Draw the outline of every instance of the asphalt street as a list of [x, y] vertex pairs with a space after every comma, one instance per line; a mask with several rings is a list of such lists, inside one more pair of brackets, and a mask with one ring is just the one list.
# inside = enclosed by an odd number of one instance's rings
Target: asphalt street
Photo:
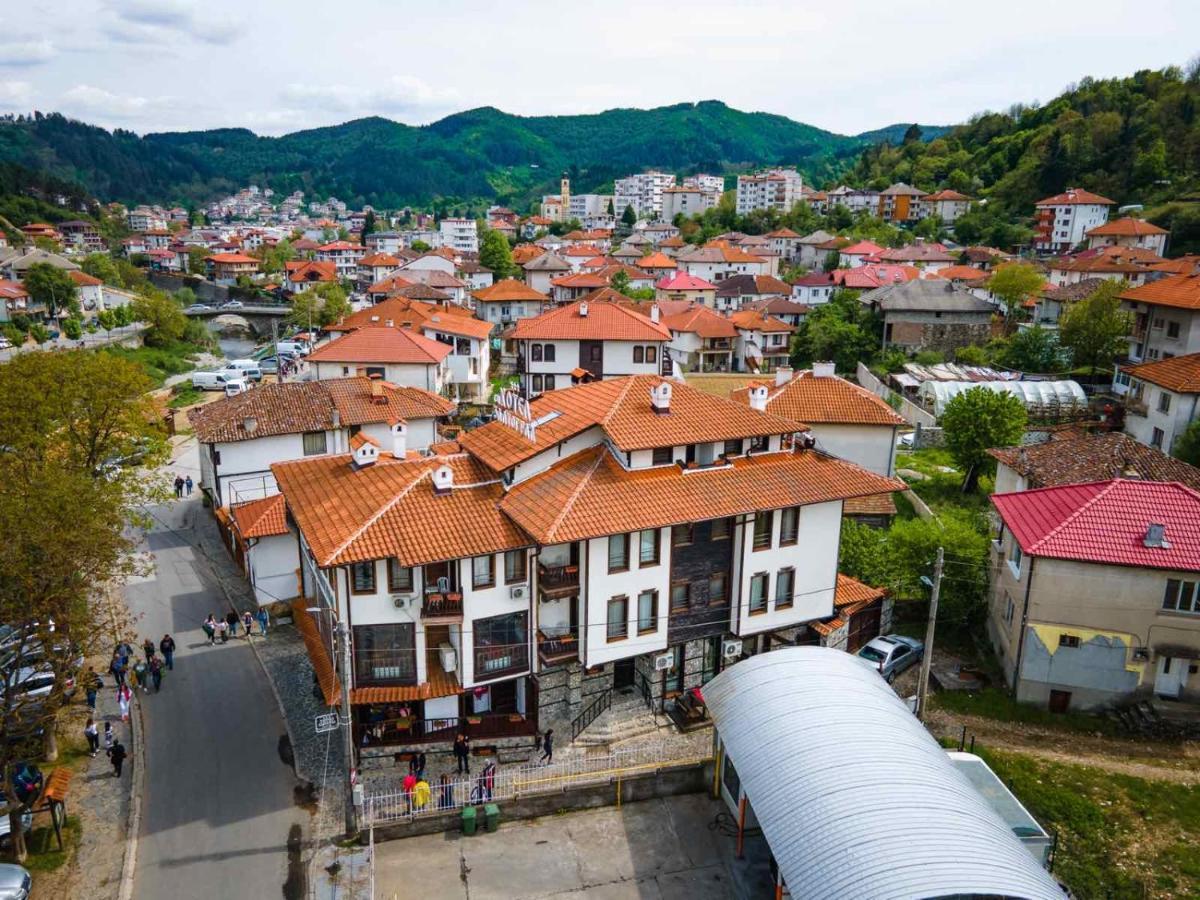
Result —
[[[146, 752], [144, 795], [133, 897], [181, 899], [296, 897], [298, 837], [307, 835], [309, 815], [296, 805], [295, 777], [278, 750], [286, 728], [264, 672], [244, 637], [211, 648], [200, 626], [209, 612], [222, 616], [228, 609], [211, 565], [194, 545], [193, 518], [211, 514], [201, 506], [198, 489], [190, 499], [153, 508], [154, 524], [144, 536], [145, 549], [154, 555], [154, 573], [126, 585], [127, 601], [138, 618], [138, 640], [172, 634], [178, 644], [174, 671], [166, 673], [160, 694], [142, 695]], [[169, 468], [198, 480], [194, 440]], [[289, 873], [288, 837], [293, 840], [292, 869]]]

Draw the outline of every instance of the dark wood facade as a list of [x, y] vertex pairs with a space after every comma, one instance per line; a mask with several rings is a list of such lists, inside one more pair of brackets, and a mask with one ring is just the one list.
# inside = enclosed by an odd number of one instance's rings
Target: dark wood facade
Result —
[[[713, 534], [717, 522], [709, 521], [696, 522], [692, 525], [691, 543], [675, 546], [675, 533], [670, 536], [670, 584], [665, 606], [668, 613], [668, 644], [672, 645], [723, 634], [729, 630], [733, 539], [732, 520], [723, 520], [726, 537], [714, 539]], [[685, 609], [672, 604], [673, 587], [685, 581], [689, 586], [689, 602]], [[724, 575], [724, 598], [712, 599], [710, 587], [714, 575]]]

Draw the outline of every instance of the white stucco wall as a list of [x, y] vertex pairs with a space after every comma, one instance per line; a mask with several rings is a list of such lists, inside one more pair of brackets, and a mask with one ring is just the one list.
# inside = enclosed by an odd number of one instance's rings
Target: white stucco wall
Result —
[[259, 606], [282, 601], [291, 601], [299, 596], [296, 570], [299, 566], [298, 547], [295, 534], [290, 532], [284, 535], [274, 535], [258, 539], [249, 550], [248, 557], [250, 572], [250, 578]]
[[829, 424], [812, 424], [810, 428], [817, 441], [818, 448], [881, 475], [888, 476], [893, 475], [896, 426]]
[[[659, 529], [660, 563], [648, 568], [640, 568], [638, 564], [639, 538], [636, 532], [629, 537], [629, 569], [625, 572], [608, 574], [608, 537], [586, 541], [583, 551], [588, 561], [585, 574], [587, 603], [585, 625], [587, 634], [585, 651], [586, 665], [592, 666], [611, 661], [666, 649], [670, 596], [670, 528]], [[628, 596], [627, 638], [613, 641], [607, 640], [607, 620], [608, 602], [613, 596]], [[658, 629], [639, 636], [637, 625], [638, 595], [647, 590], [658, 590]]]

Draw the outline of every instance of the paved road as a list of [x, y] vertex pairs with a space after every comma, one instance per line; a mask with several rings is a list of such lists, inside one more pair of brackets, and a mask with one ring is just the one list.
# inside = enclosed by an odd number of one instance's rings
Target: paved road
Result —
[[[143, 615], [137, 627], [141, 638], [172, 633], [178, 644], [175, 671], [167, 674], [161, 694], [143, 696], [147, 759], [134, 897], [174, 900], [296, 897], [297, 872], [289, 869], [288, 840], [308, 829], [308, 814], [295, 805], [293, 772], [279, 756], [279, 742], [286, 729], [260, 664], [243, 638], [224, 646], [209, 647], [200, 626], [208, 612], [223, 614], [227, 608], [210, 566], [189, 541], [195, 540], [192, 518], [207, 515], [195, 493], [193, 499], [153, 509], [158, 520], [145, 536], [146, 546], [155, 555], [156, 571], [151, 577], [127, 585], [126, 598], [134, 612]], [[198, 480], [194, 440], [170, 468]]]
[[52, 350], [64, 350], [79, 349], [81, 346], [88, 349], [122, 342], [134, 337], [146, 329], [146, 325], [136, 324], [115, 329], [111, 332], [84, 333], [79, 341], [74, 341], [62, 336], [54, 340], [48, 341], [43, 345], [27, 342], [19, 348], [0, 349], [0, 363], [7, 362], [19, 353]]

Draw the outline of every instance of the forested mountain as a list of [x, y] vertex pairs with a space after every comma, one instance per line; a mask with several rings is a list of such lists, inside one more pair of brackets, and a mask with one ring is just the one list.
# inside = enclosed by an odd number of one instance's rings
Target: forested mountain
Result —
[[862, 153], [850, 178], [878, 188], [900, 180], [929, 190], [945, 186], [988, 200], [1008, 214], [1031, 214], [1034, 201], [1070, 187], [1083, 187], [1123, 203], [1143, 203], [1148, 206], [1196, 191], [1200, 169], [1200, 72], [1195, 65], [1186, 73], [1177, 68], [1137, 72], [1132, 77], [1103, 80], [1085, 79], [1050, 102], [1040, 106], [1015, 106], [1005, 113], [983, 113], [928, 142], [871, 146]]
[[[593, 115], [522, 117], [486, 107], [458, 113], [427, 126], [413, 127], [378, 117], [277, 137], [262, 137], [243, 129], [138, 135], [122, 130], [111, 132], [54, 114], [0, 120], [0, 158], [75, 181], [101, 199], [134, 202], [203, 201], [253, 182], [282, 191], [301, 189], [318, 196], [333, 194], [355, 205], [365, 202], [384, 207], [441, 201], [497, 201], [523, 206], [556, 184], [561, 171], [570, 171], [577, 192], [609, 187], [613, 178], [655, 165], [677, 171], [735, 172], [767, 164], [797, 164], [810, 180], [822, 181], [843, 171], [870, 142], [902, 136], [909, 125], [894, 125], [863, 136], [843, 136], [772, 114], [741, 112], [715, 100], [646, 110], [616, 109]], [[945, 129], [922, 125], [927, 138]]]

